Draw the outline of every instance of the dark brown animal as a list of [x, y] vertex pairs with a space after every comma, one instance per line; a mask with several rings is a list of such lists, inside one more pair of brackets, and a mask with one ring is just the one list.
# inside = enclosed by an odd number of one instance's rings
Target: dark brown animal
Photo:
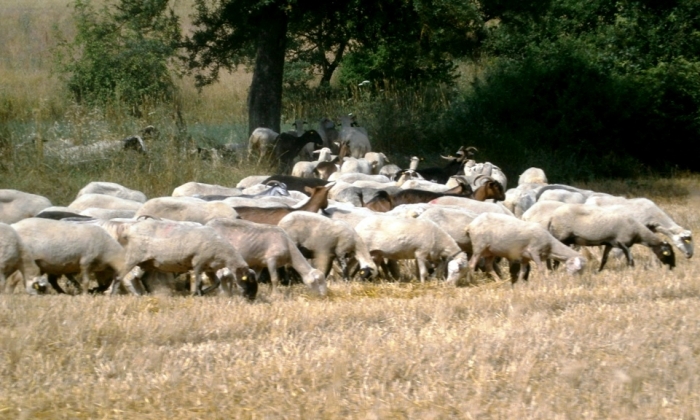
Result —
[[290, 207], [278, 207], [268, 208], [248, 206], [234, 207], [240, 218], [246, 220], [254, 222], [275, 225], [285, 216], [290, 213], [296, 211], [307, 211], [315, 213], [322, 209], [325, 209], [328, 205], [328, 192], [335, 183], [324, 186], [319, 186], [308, 190], [311, 194], [310, 198], [301, 206], [296, 208]]
[[277, 160], [279, 172], [286, 172], [290, 170], [293, 159], [297, 156], [304, 146], [309, 143], [313, 143], [315, 148], [319, 148], [323, 146], [323, 141], [319, 133], [315, 130], [307, 130], [300, 137], [287, 133], [282, 133], [278, 135], [274, 142], [272, 149], [272, 157]]
[[444, 167], [440, 168], [436, 167], [431, 167], [423, 169], [418, 169], [416, 170], [424, 179], [436, 182], [444, 185], [450, 177], [458, 173], [462, 167], [463, 163], [478, 150], [474, 147], [467, 147], [461, 146], [456, 155], [458, 156], [440, 156], [444, 159], [448, 160], [448, 164]]
[[442, 193], [416, 189], [406, 189], [392, 195], [391, 199], [393, 207], [403, 204], [426, 203], [443, 196], [455, 196], [472, 198], [473, 192], [470, 186], [465, 183], [460, 183], [455, 187]]
[[475, 189], [471, 198], [478, 201], [484, 201], [488, 199], [492, 199], [496, 201], [501, 201], [505, 200], [505, 193], [502, 185], [498, 181], [492, 180], [488, 180], [482, 184], [482, 185]]

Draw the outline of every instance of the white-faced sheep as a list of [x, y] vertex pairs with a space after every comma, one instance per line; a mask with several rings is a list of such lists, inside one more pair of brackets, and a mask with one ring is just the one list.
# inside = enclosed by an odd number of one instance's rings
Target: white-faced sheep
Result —
[[671, 270], [675, 265], [675, 255], [672, 247], [660, 239], [643, 224], [630, 216], [613, 208], [581, 204], [564, 204], [552, 213], [549, 229], [553, 236], [565, 244], [569, 245], [573, 244], [587, 246], [605, 245], [599, 271], [604, 268], [610, 251], [613, 247], [621, 249], [625, 254], [629, 266], [634, 266], [634, 261], [628, 248], [635, 244], [641, 244], [650, 248], [663, 264], [667, 264]]
[[417, 261], [420, 281], [424, 282], [428, 275], [428, 263], [440, 264], [445, 259], [448, 263], [448, 273], [447, 282], [453, 284], [461, 277], [467, 273], [467, 257], [454, 240], [442, 229], [430, 220], [407, 218], [396, 218], [384, 216], [371, 216], [360, 222], [355, 229], [367, 246], [375, 262], [379, 266], [384, 264], [383, 258], [392, 260], [413, 259]]
[[364, 159], [370, 163], [372, 170], [371, 174], [379, 174], [379, 172], [384, 165], [390, 162], [384, 153], [378, 152], [369, 152], [364, 155]]
[[314, 170], [320, 162], [331, 162], [331, 149], [324, 147], [318, 150], [314, 150], [310, 153], [319, 155], [317, 161], [309, 161], [303, 160], [296, 162], [292, 170], [291, 175], [293, 176], [307, 178], [314, 178]]
[[376, 274], [376, 267], [364, 242], [350, 225], [344, 222], [330, 219], [321, 215], [304, 212], [295, 212], [286, 216], [279, 222], [278, 226], [285, 230], [290, 237], [301, 250], [305, 257], [313, 259], [313, 265], [328, 276], [332, 266], [333, 259], [337, 259], [343, 270], [343, 278], [348, 278], [346, 262], [347, 258], [354, 258], [359, 262], [361, 276], [366, 278]]
[[[17, 271], [21, 273], [23, 279], [25, 284], [25, 290], [31, 294], [35, 294], [38, 287], [38, 283], [31, 283], [30, 280], [40, 275], [39, 269], [34, 262], [29, 251], [25, 246], [17, 232], [10, 226], [4, 223], [0, 223], [0, 293], [6, 292], [7, 278]], [[14, 289], [14, 283], [10, 289]]]
[[[546, 230], [536, 223], [526, 222], [506, 215], [494, 213], [486, 213], [478, 216], [468, 225], [466, 230], [472, 244], [473, 254], [470, 260], [470, 266], [473, 271], [476, 267], [481, 257], [485, 259], [487, 273], [493, 269], [493, 263], [496, 257], [506, 258], [511, 262], [519, 262], [520, 272], [517, 278], [511, 270], [511, 282], [515, 283], [519, 280], [526, 280], [529, 272], [529, 261], [534, 261], [540, 271], [545, 272], [542, 260], [551, 259], [564, 262], [569, 273], [579, 273], [584, 268], [586, 261], [580, 254], [562, 243]], [[511, 264], [511, 269], [518, 266]]]
[[682, 251], [686, 258], [692, 258], [694, 251], [694, 244], [691, 231], [680, 226], [665, 212], [651, 200], [644, 198], [640, 198], [626, 199], [621, 197], [605, 196], [594, 194], [586, 202], [602, 206], [608, 206], [612, 207], [611, 211], [625, 214], [636, 219], [648, 228], [653, 232], [657, 232], [669, 238], [672, 244]]
[[61, 275], [73, 275], [80, 274], [82, 279], [81, 286], [83, 293], [87, 293], [91, 275], [94, 274], [99, 285], [104, 286], [112, 282], [113, 278], [121, 278], [129, 271], [124, 269], [124, 250], [107, 232], [98, 226], [93, 224], [66, 222], [40, 218], [29, 218], [11, 225], [15, 230], [22, 240], [32, 258], [39, 268], [42, 274], [48, 274], [49, 282], [58, 293], [64, 293], [57, 281]]
[[131, 189], [116, 183], [110, 182], [94, 181], [96, 182], [91, 182], [84, 187], [78, 192], [77, 197], [87, 194], [101, 194], [114, 196], [120, 198], [143, 203], [148, 199], [143, 192]]
[[[221, 281], [216, 274], [218, 270], [227, 268], [232, 274], [239, 288], [247, 299], [253, 300], [257, 293], [257, 280], [238, 251], [212, 228], [208, 226], [198, 226], [193, 224], [147, 219], [130, 225], [121, 232], [119, 242], [124, 245], [126, 252], [126, 269], [130, 270], [137, 266], [146, 271], [159, 271], [169, 273], [185, 273], [192, 270], [194, 279], [189, 289], [193, 295], [201, 295], [220, 284], [226, 293], [231, 294], [231, 288], [227, 281]], [[201, 290], [201, 273], [206, 274], [214, 284], [209, 290]], [[117, 278], [111, 288], [113, 294], [118, 290], [119, 282]]]
[[229, 205], [220, 201], [214, 201], [208, 202], [192, 197], [159, 197], [148, 200], [136, 213], [134, 217], [146, 216], [177, 221], [190, 221], [205, 224], [209, 221], [216, 218], [229, 218], [234, 219], [238, 217], [234, 209]]
[[326, 295], [326, 279], [322, 272], [312, 267], [297, 248], [295, 244], [282, 228], [276, 226], [264, 225], [241, 220], [216, 219], [206, 225], [212, 228], [235, 247], [249, 266], [258, 272], [266, 267], [270, 274], [272, 291], [276, 288], [279, 282], [277, 269], [290, 265], [301, 275], [303, 281], [308, 287], [322, 295]]
[[340, 167], [340, 174], [353, 173], [357, 173], [371, 175], [373, 174], [372, 165], [370, 162], [363, 158], [346, 157], [342, 163]]
[[26, 218], [34, 216], [43, 210], [52, 206], [50, 200], [42, 196], [11, 189], [0, 189], [0, 222], [10, 224]]

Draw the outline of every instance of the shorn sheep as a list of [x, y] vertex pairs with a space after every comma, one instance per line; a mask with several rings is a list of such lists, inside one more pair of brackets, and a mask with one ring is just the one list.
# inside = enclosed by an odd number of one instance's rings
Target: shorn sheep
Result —
[[[474, 271], [481, 257], [485, 259], [486, 272], [493, 271], [493, 264], [496, 257], [507, 258], [511, 263], [518, 262], [520, 267], [519, 276], [515, 276], [512, 269], [510, 282], [514, 283], [520, 280], [526, 280], [529, 273], [529, 262], [534, 261], [540, 271], [545, 272], [542, 260], [551, 259], [564, 262], [569, 273], [580, 273], [586, 262], [584, 257], [558, 240], [538, 224], [519, 220], [511, 216], [495, 213], [484, 213], [475, 218], [466, 228], [467, 233], [471, 241], [473, 252], [470, 262], [470, 268]], [[512, 268], [518, 265], [511, 265]]]
[[[193, 270], [194, 281], [190, 285], [192, 295], [201, 295], [220, 285], [227, 294], [231, 294], [231, 285], [226, 281], [222, 282], [216, 274], [218, 270], [227, 269], [231, 272], [239, 288], [247, 299], [254, 300], [258, 291], [257, 282], [254, 275], [238, 251], [211, 227], [177, 222], [148, 219], [127, 226], [119, 235], [119, 241], [126, 249], [126, 270], [130, 271], [137, 266], [145, 271], [158, 271], [177, 274]], [[214, 285], [204, 290], [201, 287], [201, 273], [206, 274]], [[118, 291], [120, 278], [116, 278], [112, 286], [112, 294]]]
[[220, 236], [224, 238], [240, 252], [242, 257], [250, 267], [257, 271], [267, 268], [270, 274], [272, 291], [276, 288], [279, 283], [277, 269], [290, 265], [301, 275], [303, 281], [308, 287], [322, 295], [326, 295], [326, 282], [325, 275], [320, 271], [312, 267], [297, 248], [295, 244], [281, 227], [266, 225], [240, 220], [216, 219], [206, 225], [216, 231]]
[[18, 270], [21, 274], [25, 284], [25, 290], [32, 295], [36, 293], [35, 288], [38, 289], [38, 283], [31, 283], [29, 280], [40, 276], [39, 269], [33, 261], [28, 250], [15, 230], [10, 226], [4, 223], [0, 223], [0, 294], [6, 291], [6, 279]]
[[454, 240], [446, 232], [433, 222], [429, 220], [408, 218], [401, 219], [385, 216], [370, 216], [357, 224], [355, 229], [366, 244], [375, 262], [378, 266], [382, 265], [384, 257], [391, 260], [410, 259], [416, 259], [421, 282], [425, 281], [428, 276], [428, 263], [440, 264], [444, 258], [448, 263], [448, 273], [447, 282], [454, 285], [459, 278], [467, 274], [467, 257]]
[[313, 265], [328, 276], [331, 269], [333, 260], [337, 259], [343, 271], [343, 277], [347, 279], [348, 275], [346, 260], [354, 257], [360, 264], [360, 274], [364, 279], [376, 274], [376, 265], [372, 260], [366, 245], [350, 225], [344, 222], [330, 219], [320, 215], [307, 212], [294, 212], [286, 216], [279, 222], [278, 226], [285, 230], [289, 236], [301, 250], [305, 257], [313, 259]]
[[669, 265], [669, 269], [675, 268], [675, 256], [672, 246], [660, 239], [644, 225], [632, 217], [613, 208], [599, 207], [594, 205], [576, 204], [564, 204], [553, 212], [550, 221], [549, 230], [554, 236], [565, 244], [570, 245], [596, 246], [601, 245], [605, 246], [599, 271], [603, 269], [607, 261], [609, 253], [613, 247], [621, 249], [625, 255], [629, 266], [634, 266], [634, 261], [629, 249], [633, 244], [641, 244], [650, 248], [663, 264]]
[[11, 189], [0, 189], [0, 222], [9, 224], [14, 223], [28, 217], [33, 217], [44, 209], [52, 206], [50, 200], [42, 196]]

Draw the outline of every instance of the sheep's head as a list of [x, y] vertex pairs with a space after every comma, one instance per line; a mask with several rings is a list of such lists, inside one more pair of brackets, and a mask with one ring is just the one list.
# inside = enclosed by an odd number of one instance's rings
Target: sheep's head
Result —
[[666, 242], [663, 242], [659, 245], [651, 247], [653, 251], [662, 263], [669, 266], [669, 269], [673, 269], [675, 266], [675, 253], [671, 245]]
[[321, 296], [326, 296], [327, 292], [326, 280], [325, 276], [321, 271], [316, 269], [313, 269], [309, 272], [307, 280], [305, 278], [305, 282], [311, 289], [316, 291]]
[[448, 276], [446, 281], [451, 284], [455, 284], [460, 278], [468, 273], [468, 263], [466, 254], [463, 252], [459, 252], [455, 258], [448, 262]]
[[687, 230], [672, 236], [672, 240], [674, 245], [683, 252], [684, 256], [688, 259], [692, 257], [694, 252], [694, 245], [691, 232]]
[[587, 261], [584, 257], [577, 256], [567, 259], [565, 263], [566, 269], [569, 274], [580, 274], [583, 270], [585, 266]]
[[237, 285], [239, 289], [242, 293], [245, 298], [251, 301], [255, 299], [257, 293], [258, 287], [256, 276], [254, 271], [247, 267], [240, 267], [236, 269], [235, 277], [237, 281]]

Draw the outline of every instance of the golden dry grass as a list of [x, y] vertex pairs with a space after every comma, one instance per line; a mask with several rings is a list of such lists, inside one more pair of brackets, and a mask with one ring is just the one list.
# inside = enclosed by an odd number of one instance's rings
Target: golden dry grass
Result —
[[[494, 282], [477, 275], [473, 286], [450, 288], [438, 281], [399, 283], [331, 283], [326, 300], [310, 295], [303, 286], [283, 287], [272, 296], [263, 285], [257, 302], [250, 304], [237, 297], [115, 297], [2, 295], [0, 304], [0, 418], [529, 418], [552, 419], [587, 418], [699, 418], [698, 363], [700, 356], [700, 268], [697, 259], [680, 259], [674, 272], [658, 266], [647, 250], [634, 248], [638, 267], [629, 270], [618, 259], [598, 275], [591, 266], [584, 275], [574, 278], [558, 271], [545, 277], [536, 271], [529, 282], [511, 287], [508, 282]], [[695, 194], [666, 196], [668, 191], [686, 191], [698, 185], [698, 177], [675, 180], [646, 180], [647, 196], [656, 200], [679, 222], [697, 233], [699, 225]], [[603, 184], [611, 189], [625, 189], [625, 182]]]

